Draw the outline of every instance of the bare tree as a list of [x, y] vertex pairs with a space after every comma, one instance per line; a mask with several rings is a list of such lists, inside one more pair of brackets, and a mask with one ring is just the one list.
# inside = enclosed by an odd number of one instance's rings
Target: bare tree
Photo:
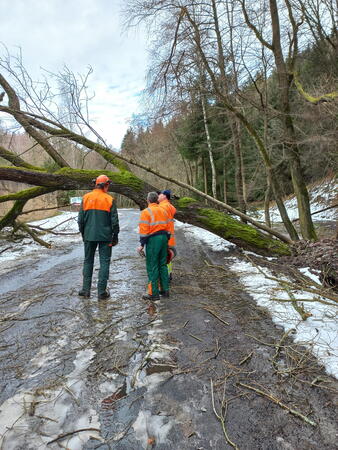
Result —
[[[128, 197], [141, 207], [145, 206], [146, 192], [156, 189], [132, 173], [129, 168], [129, 164], [137, 166], [164, 179], [188, 189], [197, 195], [208, 200], [224, 210], [236, 214], [250, 222], [255, 226], [277, 237], [284, 242], [291, 243], [284, 235], [261, 224], [228, 205], [217, 200], [186, 184], [165, 176], [144, 165], [113, 151], [108, 147], [85, 136], [69, 129], [58, 120], [51, 118], [53, 113], [41, 115], [41, 110], [47, 106], [42, 104], [38, 113], [22, 109], [15, 90], [2, 73], [0, 79], [0, 84], [5, 91], [8, 98], [8, 105], [0, 105], [0, 111], [14, 118], [21, 124], [25, 124], [25, 129], [33, 139], [38, 139], [43, 143], [42, 147], [54, 160], [61, 167], [51, 172], [41, 167], [29, 167], [22, 158], [15, 158], [14, 154], [7, 149], [2, 149], [1, 156], [9, 161], [13, 166], [0, 166], [0, 180], [6, 180], [19, 182], [34, 186], [21, 191], [0, 196], [0, 202], [14, 201], [14, 205], [5, 216], [0, 219], [0, 230], [7, 226], [13, 226], [15, 230], [21, 229], [39, 239], [27, 226], [18, 220], [27, 201], [43, 194], [60, 190], [83, 189], [88, 187], [92, 178], [96, 177], [102, 170], [87, 170], [72, 168], [66, 160], [63, 165], [52, 143], [54, 138], [63, 139], [79, 145], [84, 149], [89, 149], [101, 156], [103, 160], [110, 164], [113, 170], [105, 170], [113, 182], [112, 190]], [[288, 247], [260, 232], [255, 228], [242, 224], [224, 213], [203, 206], [193, 199], [184, 199], [177, 203], [179, 219], [205, 228], [248, 248], [257, 249], [263, 253], [289, 253]], [[252, 236], [248, 239], [250, 232]]]
[[[175, 31], [171, 37], [171, 44], [166, 57], [161, 60], [166, 69], [157, 75], [157, 82], [164, 74], [165, 86], [167, 92], [167, 76], [170, 67], [174, 67], [171, 72], [176, 85], [180, 86], [180, 78], [176, 75], [185, 73], [189, 68], [193, 67], [194, 61], [191, 57], [192, 53], [187, 53], [185, 47], [193, 40], [193, 49], [198, 52], [199, 57], [206, 71], [213, 89], [214, 95], [218, 97], [227, 111], [240, 121], [253, 140], [262, 157], [271, 181], [273, 193], [284, 224], [292, 239], [297, 240], [298, 234], [289, 218], [281, 196], [281, 189], [267, 150], [259, 134], [241, 111], [235, 106], [220, 80], [220, 75], [219, 59], [212, 51], [216, 44], [208, 39], [210, 27], [214, 30], [213, 15], [209, 4], [202, 2], [181, 2], [174, 0], [138, 0], [129, 2], [128, 15], [131, 21], [148, 20], [157, 25], [161, 22], [161, 29], [167, 29], [170, 22], [170, 29]], [[184, 60], [184, 65], [182, 61], [186, 53], [190, 61]], [[176, 26], [172, 25], [176, 19]]]

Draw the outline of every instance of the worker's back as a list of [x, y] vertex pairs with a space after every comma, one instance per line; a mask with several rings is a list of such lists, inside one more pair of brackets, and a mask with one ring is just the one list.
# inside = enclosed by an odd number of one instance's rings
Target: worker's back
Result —
[[150, 203], [148, 207], [141, 212], [140, 219], [140, 236], [148, 236], [161, 231], [165, 231], [170, 232], [169, 225], [169, 218], [167, 212], [156, 203]]
[[119, 233], [118, 218], [114, 198], [112, 197], [101, 189], [94, 189], [93, 191], [84, 195], [79, 216], [79, 226], [82, 222], [82, 230], [84, 240], [87, 241], [110, 242], [114, 233]]

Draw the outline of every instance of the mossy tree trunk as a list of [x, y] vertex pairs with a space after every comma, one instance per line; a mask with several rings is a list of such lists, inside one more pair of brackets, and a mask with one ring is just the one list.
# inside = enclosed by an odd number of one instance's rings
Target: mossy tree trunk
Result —
[[[0, 222], [0, 230], [5, 226], [14, 225], [17, 218], [22, 212], [23, 207], [28, 199], [56, 190], [89, 189], [92, 179], [102, 173], [107, 174], [112, 181], [111, 190], [132, 199], [140, 208], [146, 207], [146, 196], [149, 191], [157, 190], [157, 188], [143, 181], [128, 171], [113, 172], [102, 170], [83, 170], [67, 168], [63, 168], [56, 172], [52, 173], [13, 167], [0, 167], [0, 179], [22, 182], [38, 186], [16, 193], [0, 197], [0, 202], [15, 200], [15, 204], [8, 214]], [[255, 251], [264, 255], [275, 255], [290, 254], [289, 246], [263, 233], [251, 226], [238, 221], [226, 213], [203, 205], [196, 200], [188, 198], [184, 198], [173, 202], [177, 208], [177, 219], [201, 227], [246, 249]]]

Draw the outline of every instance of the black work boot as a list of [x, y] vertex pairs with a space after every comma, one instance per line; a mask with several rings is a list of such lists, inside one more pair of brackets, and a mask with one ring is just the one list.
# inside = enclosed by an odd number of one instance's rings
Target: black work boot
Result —
[[167, 291], [159, 291], [160, 296], [162, 297], [169, 298], [170, 294], [169, 296], [169, 290]]
[[143, 300], [159, 300], [160, 298], [161, 297], [157, 294], [153, 295], [148, 294], [144, 294], [142, 297]]
[[78, 292], [78, 294], [79, 296], [85, 298], [90, 298], [90, 291], [89, 291], [82, 289]]
[[106, 289], [104, 293], [98, 295], [98, 300], [104, 300], [110, 298], [110, 293], [108, 289]]

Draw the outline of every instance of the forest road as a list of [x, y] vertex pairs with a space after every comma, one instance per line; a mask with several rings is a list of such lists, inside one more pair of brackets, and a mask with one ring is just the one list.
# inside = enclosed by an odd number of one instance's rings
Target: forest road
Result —
[[[297, 345], [273, 324], [268, 312], [257, 306], [231, 270], [231, 253], [212, 251], [181, 229], [177, 231], [178, 255], [174, 262], [174, 275], [170, 298], [149, 304], [141, 299], [146, 283], [145, 261], [136, 254], [138, 212], [133, 210], [120, 213], [121, 230], [119, 245], [113, 249], [110, 282], [111, 300], [98, 302], [95, 294], [88, 300], [78, 299], [77, 292], [81, 284], [82, 257], [83, 253], [82, 243], [51, 251], [48, 257], [27, 259], [0, 277], [1, 314], [0, 319], [0, 448], [6, 450], [60, 449], [112, 449], [116, 450], [163, 449], [215, 450], [236, 448], [251, 450], [334, 449], [337, 442], [336, 416], [334, 406], [334, 390], [338, 384], [329, 377], [304, 348]], [[318, 380], [329, 380], [322, 387]], [[93, 284], [97, 277], [96, 267]]]

